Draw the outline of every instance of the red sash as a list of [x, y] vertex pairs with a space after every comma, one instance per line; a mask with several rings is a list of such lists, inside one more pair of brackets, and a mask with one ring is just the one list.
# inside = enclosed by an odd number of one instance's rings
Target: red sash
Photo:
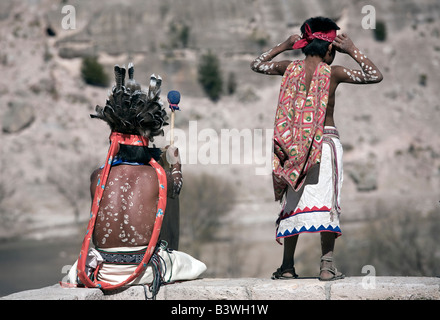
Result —
[[116, 289], [129, 283], [136, 279], [146, 268], [149, 261], [154, 252], [160, 232], [166, 206], [167, 192], [167, 181], [164, 169], [152, 158], [149, 163], [156, 171], [159, 184], [159, 198], [157, 208], [157, 212], [153, 231], [146, 251], [142, 261], [131, 275], [124, 281], [115, 285], [110, 284], [102, 281], [92, 280], [88, 277], [85, 271], [85, 265], [90, 243], [92, 237], [101, 198], [105, 188], [112, 162], [119, 149], [120, 144], [139, 146], [148, 146], [148, 139], [137, 135], [123, 134], [116, 132], [112, 132], [110, 136], [111, 145], [110, 145], [106, 161], [96, 188], [91, 211], [91, 215], [83, 242], [78, 260], [77, 269], [79, 280], [87, 287], [97, 287], [108, 290]]

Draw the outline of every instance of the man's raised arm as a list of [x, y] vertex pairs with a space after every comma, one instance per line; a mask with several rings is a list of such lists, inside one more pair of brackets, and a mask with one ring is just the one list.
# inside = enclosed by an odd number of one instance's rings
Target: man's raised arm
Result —
[[287, 60], [275, 62], [271, 60], [279, 54], [283, 52], [288, 50], [292, 50], [293, 44], [301, 38], [299, 35], [292, 35], [285, 41], [279, 44], [273, 48], [266, 52], [262, 54], [254, 60], [252, 61], [250, 66], [253, 71], [269, 75], [283, 75], [288, 66], [292, 62]]
[[358, 84], [364, 84], [377, 83], [383, 80], [383, 75], [371, 60], [355, 46], [350, 38], [345, 33], [337, 36], [333, 43], [333, 45], [339, 52], [348, 54], [358, 63], [362, 70], [354, 70], [340, 66], [336, 66], [332, 68], [332, 74], [335, 75], [338, 82], [342, 82]]

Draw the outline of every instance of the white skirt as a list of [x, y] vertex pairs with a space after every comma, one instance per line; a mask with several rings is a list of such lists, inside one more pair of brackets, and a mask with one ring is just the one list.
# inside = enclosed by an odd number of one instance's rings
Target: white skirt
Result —
[[342, 186], [343, 178], [343, 168], [342, 159], [343, 151], [336, 128], [326, 126], [324, 129], [321, 163], [311, 168], [306, 177], [303, 186], [296, 193], [289, 185], [277, 223], [276, 238], [278, 239], [296, 235], [301, 233], [330, 232], [335, 232], [337, 236], [341, 235], [341, 231], [339, 222], [340, 208], [340, 190]]

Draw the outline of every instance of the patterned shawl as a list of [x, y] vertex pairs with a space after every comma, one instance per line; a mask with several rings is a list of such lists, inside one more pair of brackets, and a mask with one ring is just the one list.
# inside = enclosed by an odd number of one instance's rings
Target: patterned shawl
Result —
[[274, 136], [273, 167], [273, 180], [275, 200], [280, 200], [289, 184], [296, 191], [301, 188], [308, 170], [314, 165], [320, 162], [322, 146], [322, 137], [329, 92], [331, 70], [330, 66], [323, 62], [320, 63], [314, 72], [308, 93], [306, 92], [305, 75], [305, 60], [296, 60], [289, 65], [282, 79], [275, 121]]

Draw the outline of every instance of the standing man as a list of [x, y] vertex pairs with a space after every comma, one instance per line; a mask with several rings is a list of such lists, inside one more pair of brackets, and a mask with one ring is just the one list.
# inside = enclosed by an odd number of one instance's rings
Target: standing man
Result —
[[[334, 267], [333, 256], [335, 240], [341, 233], [339, 222], [340, 209], [339, 202], [343, 177], [342, 166], [342, 147], [334, 121], [335, 91], [340, 83], [363, 84], [379, 83], [383, 78], [382, 74], [370, 59], [357, 48], [346, 34], [337, 35], [338, 26], [330, 18], [316, 17], [305, 21], [301, 28], [302, 36], [292, 35], [287, 40], [256, 58], [251, 64], [251, 69], [258, 73], [283, 76], [275, 119], [273, 161], [273, 177], [275, 200], [280, 200], [283, 204], [277, 223], [276, 239], [280, 243], [280, 239], [284, 237], [284, 248], [282, 264], [272, 275], [272, 279], [297, 278], [294, 266], [294, 254], [299, 234], [305, 232], [317, 232], [321, 234], [321, 247], [322, 251], [319, 280], [326, 281], [340, 279], [345, 276]], [[349, 55], [359, 64], [361, 70], [354, 70], [341, 66], [330, 66], [335, 58], [336, 51]], [[272, 61], [278, 54], [291, 49], [301, 49], [306, 56], [304, 60], [288, 61]]]

